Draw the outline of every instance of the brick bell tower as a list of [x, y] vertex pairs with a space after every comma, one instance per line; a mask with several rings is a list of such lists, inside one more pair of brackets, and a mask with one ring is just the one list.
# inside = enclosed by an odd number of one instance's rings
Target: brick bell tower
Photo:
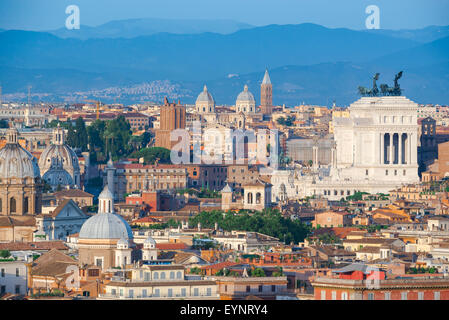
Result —
[[266, 69], [264, 77], [261, 86], [261, 113], [265, 115], [270, 115], [272, 112], [272, 86], [268, 71], [268, 69]]

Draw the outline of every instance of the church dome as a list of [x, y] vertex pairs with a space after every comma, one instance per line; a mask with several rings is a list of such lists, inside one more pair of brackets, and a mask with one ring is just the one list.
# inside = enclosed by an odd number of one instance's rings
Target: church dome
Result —
[[127, 240], [129, 239], [133, 239], [133, 236], [131, 228], [127, 222], [120, 216], [116, 214], [112, 213], [98, 213], [87, 220], [82, 226], [79, 235], [79, 239], [123, 239]]
[[65, 170], [73, 177], [80, 172], [80, 168], [78, 158], [75, 152], [65, 143], [64, 136], [64, 131], [61, 127], [56, 127], [53, 133], [53, 140], [52, 144], [47, 147], [42, 153], [39, 160], [39, 166], [42, 173], [43, 174], [50, 170], [52, 165], [54, 161], [60, 162]]
[[196, 104], [201, 103], [215, 104], [214, 100], [211, 94], [208, 90], [206, 85], [205, 85], [202, 92], [198, 95], [196, 102]]
[[57, 185], [66, 186], [70, 186], [74, 185], [72, 177], [70, 175], [67, 171], [60, 167], [61, 168], [53, 168], [45, 173], [42, 178], [44, 180], [49, 184], [52, 186], [59, 186]]
[[148, 236], [146, 240], [144, 242], [144, 248], [148, 249], [149, 248], [155, 248], [156, 244], [155, 240], [150, 236]]
[[113, 213], [113, 198], [112, 194], [109, 190], [107, 184], [100, 194], [98, 199], [99, 201], [99, 209], [97, 214], [89, 218], [82, 226], [79, 235], [79, 239], [123, 239], [128, 240], [133, 239], [133, 236], [131, 228], [127, 222], [119, 215]]
[[0, 149], [0, 179], [18, 178], [19, 179], [31, 178], [35, 179], [40, 177], [40, 170], [36, 158], [29, 152], [20, 146], [18, 142], [18, 132], [16, 128], [7, 129], [7, 142], [4, 148]]
[[109, 200], [113, 200], [114, 199], [113, 195], [109, 189], [107, 184], [101, 193], [100, 192], [99, 199]]
[[76, 154], [69, 146], [65, 145], [58, 145], [52, 144], [45, 149], [42, 153], [39, 160], [39, 166], [43, 172], [49, 170], [52, 164], [52, 159], [58, 159], [62, 164], [64, 169], [72, 169], [73, 172], [76, 172], [80, 170], [78, 158]]
[[246, 84], [244, 87], [244, 91], [243, 91], [239, 94], [237, 98], [237, 102], [254, 102], [255, 104], [255, 100], [253, 94], [248, 90], [248, 86]]

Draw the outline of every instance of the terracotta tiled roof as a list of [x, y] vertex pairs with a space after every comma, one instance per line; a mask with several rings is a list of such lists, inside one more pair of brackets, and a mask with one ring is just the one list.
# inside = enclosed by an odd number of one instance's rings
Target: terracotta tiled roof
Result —
[[138, 223], [155, 222], [160, 222], [160, 220], [158, 219], [156, 219], [152, 217], [145, 217], [132, 221], [132, 223]]
[[29, 227], [35, 226], [36, 221], [34, 217], [21, 217], [19, 218], [7, 216], [0, 216], [0, 227], [22, 226], [31, 226]]
[[66, 274], [66, 270], [68, 266], [72, 265], [76, 265], [79, 263], [69, 256], [63, 253], [56, 249], [53, 249], [48, 252], [44, 254], [34, 261], [32, 269], [32, 275], [50, 276], [54, 276]]
[[187, 248], [187, 245], [184, 243], [156, 243], [156, 248], [160, 250], [182, 250]]
[[173, 169], [186, 168], [180, 165], [166, 164], [150, 165], [145, 165], [136, 163], [133, 163], [129, 164], [118, 164], [117, 163], [116, 168], [123, 169]]
[[53, 249], [60, 250], [67, 250], [68, 248], [63, 241], [40, 241], [36, 242], [18, 242], [0, 243], [0, 250], [18, 251], [27, 250], [49, 250]]
[[227, 268], [238, 265], [238, 263], [231, 262], [229, 261], [224, 261], [226, 262], [217, 263], [212, 265], [202, 266], [201, 269], [220, 269]]
[[91, 194], [81, 190], [77, 189], [72, 189], [68, 190], [64, 190], [60, 191], [54, 193], [57, 198], [64, 197], [91, 197], [91, 198], [95, 197]]

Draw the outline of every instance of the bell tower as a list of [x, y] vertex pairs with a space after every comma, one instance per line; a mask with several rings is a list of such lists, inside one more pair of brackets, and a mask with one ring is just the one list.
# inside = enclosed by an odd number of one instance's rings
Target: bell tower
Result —
[[261, 113], [264, 115], [270, 115], [272, 112], [272, 86], [268, 71], [268, 69], [266, 69], [264, 77], [261, 86]]

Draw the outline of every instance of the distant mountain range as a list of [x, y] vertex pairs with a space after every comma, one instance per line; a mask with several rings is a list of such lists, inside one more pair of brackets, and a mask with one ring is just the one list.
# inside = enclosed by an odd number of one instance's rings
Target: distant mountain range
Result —
[[[275, 104], [297, 104], [301, 102], [331, 105], [334, 99], [339, 104], [348, 104], [357, 98], [357, 85], [370, 86], [372, 75], [376, 72], [382, 73], [379, 82], [391, 85], [395, 73], [403, 69], [405, 75], [400, 81], [406, 95], [419, 103], [432, 103], [449, 104], [449, 36], [445, 36], [449, 31], [449, 27], [432, 27], [404, 32], [383, 30], [367, 31], [358, 31], [340, 28], [332, 29], [313, 24], [287, 25], [271, 25], [262, 27], [240, 26], [235, 21], [222, 28], [222, 33], [194, 33], [188, 34], [158, 33], [130, 38], [111, 38], [107, 36], [107, 24], [100, 26], [105, 30], [101, 38], [90, 38], [86, 40], [75, 38], [61, 38], [49, 33], [25, 31], [6, 31], [0, 33], [0, 80], [4, 93], [25, 92], [28, 85], [33, 86], [33, 92], [46, 92], [57, 96], [76, 91], [102, 90], [112, 87], [124, 87], [161, 80], [168, 80], [174, 85], [170, 94], [192, 104], [205, 82], [219, 104], [232, 104], [246, 82], [259, 101], [259, 86], [266, 66], [270, 69]], [[136, 32], [139, 20], [130, 20], [129, 36]], [[228, 34], [223, 30], [231, 30], [233, 25], [238, 31]], [[124, 35], [128, 29], [118, 27]], [[123, 21], [110, 23], [120, 26]], [[167, 30], [162, 25], [159, 30]], [[204, 25], [205, 30], [211, 26]]]
[[418, 42], [424, 43], [434, 41], [438, 39], [443, 38], [449, 36], [449, 26], [429, 26], [422, 29], [410, 30], [397, 30], [379, 29], [375, 29], [365, 30], [367, 32], [389, 36], [399, 38], [412, 40]]
[[252, 28], [253, 26], [248, 24], [232, 20], [216, 20], [182, 19], [170, 19], [147, 18], [143, 19], [114, 20], [95, 27], [81, 25], [79, 29], [68, 30], [67, 28], [62, 28], [55, 30], [46, 31], [61, 38], [76, 38], [80, 39], [101, 38], [131, 38], [159, 33], [188, 34], [196, 34], [208, 32], [223, 34], [229, 34], [242, 29]]

